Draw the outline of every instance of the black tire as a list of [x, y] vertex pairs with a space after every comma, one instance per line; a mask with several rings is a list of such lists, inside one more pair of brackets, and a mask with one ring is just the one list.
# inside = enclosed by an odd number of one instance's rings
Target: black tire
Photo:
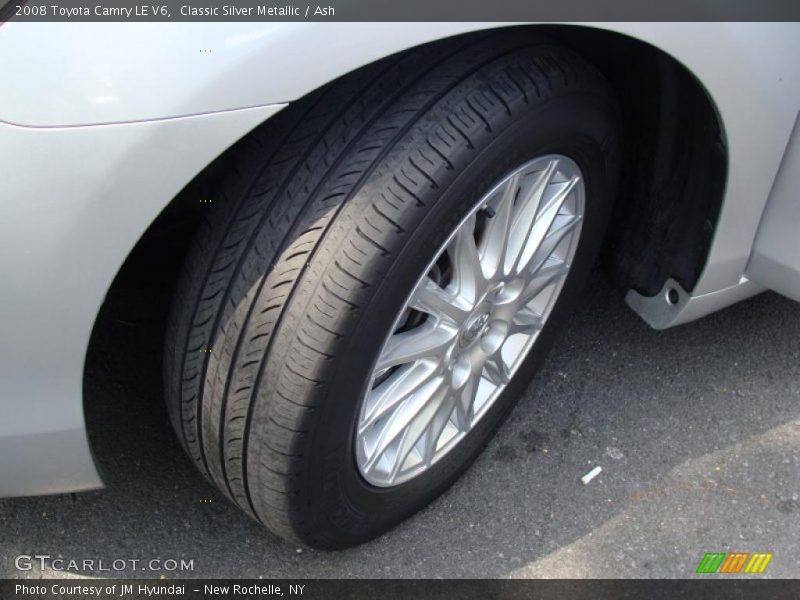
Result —
[[[170, 317], [165, 363], [167, 399], [173, 424], [195, 465], [237, 505], [281, 537], [319, 548], [340, 548], [363, 542], [391, 528], [444, 491], [478, 454], [525, 386], [550, 344], [594, 260], [607, 223], [618, 166], [616, 102], [603, 76], [572, 52], [520, 33], [463, 38], [423, 47], [363, 68], [295, 104], [246, 138], [228, 158], [230, 168], [216, 186], [213, 203], [184, 267]], [[536, 156], [552, 152], [572, 157], [583, 169], [587, 198], [581, 242], [558, 304], [524, 366], [492, 408], [455, 450], [418, 477], [392, 488], [376, 488], [362, 480], [354, 459], [353, 430], [373, 362], [409, 290], [452, 230], [489, 187], [511, 169]]]

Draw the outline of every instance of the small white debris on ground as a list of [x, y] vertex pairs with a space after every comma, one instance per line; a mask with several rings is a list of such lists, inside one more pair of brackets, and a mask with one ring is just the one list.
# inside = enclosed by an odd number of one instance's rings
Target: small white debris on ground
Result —
[[619, 448], [612, 446], [606, 448], [605, 453], [611, 458], [615, 460], [621, 460], [624, 456], [623, 452]]
[[588, 485], [592, 479], [602, 472], [602, 468], [600, 466], [596, 466], [596, 467], [582, 477], [581, 476], [581, 481], [584, 485]]

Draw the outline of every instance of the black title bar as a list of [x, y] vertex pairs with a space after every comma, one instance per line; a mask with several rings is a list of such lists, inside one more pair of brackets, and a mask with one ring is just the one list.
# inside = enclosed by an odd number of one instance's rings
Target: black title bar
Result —
[[751, 599], [796, 600], [800, 592], [800, 580], [722, 579], [710, 578], [693, 580], [382, 580], [107, 580], [100, 579], [26, 580], [0, 580], [0, 597], [4, 600], [79, 600], [102, 599], [141, 600], [159, 598], [186, 600], [246, 599], [253, 600], [280, 598], [291, 600], [365, 599], [386, 600], [484, 600], [488, 599], [523, 600], [542, 598], [577, 600], [627, 598], [631, 599], [672, 600], [676, 598], [729, 599], [747, 600]]
[[229, 0], [221, 2], [206, 0], [155, 0], [151, 3], [120, 0], [0, 0], [0, 20], [32, 22], [109, 22], [278, 21], [385, 21], [560, 22], [581, 21], [800, 21], [800, 0], [668, 0], [660, 1], [626, 0], [330, 0], [321, 3], [260, 0]]

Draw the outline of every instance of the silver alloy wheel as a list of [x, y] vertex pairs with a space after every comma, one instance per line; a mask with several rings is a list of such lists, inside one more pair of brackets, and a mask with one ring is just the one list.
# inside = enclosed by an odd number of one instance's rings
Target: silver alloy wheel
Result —
[[361, 408], [355, 438], [357, 464], [362, 475], [372, 485], [383, 487], [397, 485], [419, 475], [456, 446], [488, 410], [532, 348], [559, 295], [579, 242], [585, 191], [581, 172], [576, 162], [562, 155], [545, 155], [526, 163], [507, 175], [482, 198], [444, 244], [411, 293], [377, 359]]

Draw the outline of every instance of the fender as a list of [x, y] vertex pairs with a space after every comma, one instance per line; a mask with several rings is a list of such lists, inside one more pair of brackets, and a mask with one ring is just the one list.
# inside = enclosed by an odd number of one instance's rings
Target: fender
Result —
[[[0, 56], [14, 57], [0, 62], [0, 121], [25, 126], [45, 127], [128, 122], [193, 115], [289, 102], [362, 65], [416, 45], [465, 32], [511, 26], [503, 23], [202, 23], [104, 24], [102, 28], [90, 23], [10, 23], [0, 30]], [[791, 57], [800, 55], [800, 37], [792, 23], [686, 23], [682, 24], [633, 22], [584, 24], [635, 38], [657, 47], [687, 67], [704, 86], [720, 114], [729, 152], [729, 181], [721, 218], [705, 272], [690, 295], [698, 296], [738, 285], [744, 272], [757, 225], [800, 105], [800, 78]], [[52, 60], [50, 49], [59, 48], [59, 61]], [[666, 309], [674, 312], [683, 310], [682, 302]], [[663, 326], [681, 321], [675, 314]]]
[[223, 150], [284, 106], [268, 106], [197, 116], [133, 123], [79, 127], [33, 128], [0, 124], [0, 272], [4, 294], [0, 306], [0, 453], [0, 496], [45, 494], [92, 489], [102, 485], [92, 457], [85, 428], [82, 391], [84, 363], [92, 328], [108, 288], [133, 245], [168, 200]]

